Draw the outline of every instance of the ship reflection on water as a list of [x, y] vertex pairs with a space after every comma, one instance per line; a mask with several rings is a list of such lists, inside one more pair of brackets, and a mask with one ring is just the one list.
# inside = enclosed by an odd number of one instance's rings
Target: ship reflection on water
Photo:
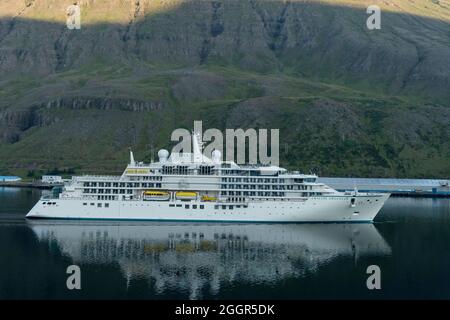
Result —
[[275, 284], [284, 279], [294, 277], [298, 278], [315, 272], [320, 266], [328, 264], [338, 257], [350, 257], [356, 261], [363, 256], [381, 256], [391, 254], [391, 249], [373, 224], [226, 224], [184, 223], [149, 223], [119, 222], [115, 223], [85, 222], [34, 221], [28, 223], [41, 242], [50, 246], [56, 243], [62, 253], [72, 259], [73, 263], [78, 265], [95, 264], [118, 264], [128, 284], [134, 278], [153, 280], [155, 294], [164, 294], [166, 290], [186, 291], [190, 299], [202, 299], [202, 290], [207, 287], [212, 295], [217, 295], [221, 291], [221, 286], [237, 281], [244, 283]]

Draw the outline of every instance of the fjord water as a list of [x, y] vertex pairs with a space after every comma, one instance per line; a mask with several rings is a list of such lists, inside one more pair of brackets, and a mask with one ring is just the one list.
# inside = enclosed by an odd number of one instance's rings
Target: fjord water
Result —
[[[32, 189], [0, 188], [0, 299], [116, 299], [250, 299], [254, 298], [269, 299], [406, 299], [450, 298], [450, 199], [390, 198], [373, 224], [235, 224], [90, 221], [29, 221], [24, 218], [26, 213], [40, 197], [40, 191]], [[74, 264], [81, 268], [81, 290], [68, 290], [66, 268]], [[371, 265], [378, 265], [381, 270], [381, 290], [368, 290], [366, 268]]]

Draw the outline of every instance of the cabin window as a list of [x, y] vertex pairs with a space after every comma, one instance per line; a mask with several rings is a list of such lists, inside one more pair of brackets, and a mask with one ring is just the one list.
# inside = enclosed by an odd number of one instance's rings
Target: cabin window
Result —
[[222, 209], [226, 209], [226, 205], [222, 205]]
[[109, 208], [109, 203], [105, 203], [105, 208]]
[[175, 204], [169, 204], [169, 207], [175, 207]]
[[197, 205], [193, 205], [192, 207], [193, 209], [197, 209]]
[[87, 204], [88, 203], [83, 203], [83, 206], [86, 206]]
[[189, 209], [190, 206], [189, 205], [185, 205], [185, 209]]
[[213, 173], [213, 171], [214, 167], [210, 166], [200, 166], [199, 169], [199, 174], [202, 175], [212, 175]]
[[99, 203], [98, 202], [97, 207], [102, 207], [102, 205], [103, 204]]
[[215, 205], [214, 207], [215, 209], [219, 209], [219, 205]]
[[204, 205], [200, 205], [200, 209], [204, 209]]
[[96, 205], [94, 203], [90, 203], [91, 207], [92, 206]]
[[177, 204], [176, 207], [182, 207], [182, 205], [181, 204]]

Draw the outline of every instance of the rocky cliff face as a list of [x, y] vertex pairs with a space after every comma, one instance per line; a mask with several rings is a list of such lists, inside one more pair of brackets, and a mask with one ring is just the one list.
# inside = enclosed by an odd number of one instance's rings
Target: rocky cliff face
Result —
[[82, 30], [68, 30], [65, 25], [65, 10], [72, 1], [48, 0], [10, 1], [4, 2], [0, 8], [2, 16], [0, 35], [1, 44], [0, 67], [5, 71], [13, 73], [34, 73], [46, 75], [86, 65], [94, 59], [103, 59], [111, 63], [134, 63], [133, 58], [141, 63], [193, 66], [218, 61], [251, 70], [270, 71], [289, 69], [310, 76], [320, 75], [327, 78], [353, 81], [362, 79], [382, 82], [381, 87], [395, 93], [416, 89], [427, 90], [426, 94], [437, 94], [449, 97], [450, 41], [449, 27], [450, 9], [444, 2], [424, 0], [416, 1], [414, 7], [408, 6], [409, 1], [397, 0], [378, 2], [383, 10], [381, 30], [372, 32], [366, 28], [367, 15], [364, 9], [374, 1], [290, 1], [274, 0], [224, 1], [146, 0], [78, 1], [82, 14]]
[[[445, 159], [449, 154], [448, 143], [434, 144], [449, 137], [448, 101], [450, 97], [450, 6], [444, 1], [415, 0], [363, 1], [343, 0], [335, 1], [229, 0], [225, 1], [181, 0], [90, 0], [76, 1], [81, 9], [81, 30], [68, 30], [65, 24], [66, 8], [74, 1], [56, 0], [5, 0], [0, 3], [0, 140], [2, 161], [7, 164], [20, 157], [25, 169], [50, 166], [47, 159], [56, 143], [75, 146], [88, 143], [81, 161], [73, 161], [70, 151], [58, 152], [61, 158], [50, 165], [84, 167], [100, 142], [106, 145], [104, 152], [113, 164], [123, 158], [113, 156], [132, 144], [147, 156], [149, 145], [161, 146], [167, 142], [170, 130], [180, 126], [190, 127], [195, 118], [215, 127], [252, 126], [280, 127], [283, 141], [289, 144], [283, 157], [287, 164], [309, 170], [315, 161], [323, 174], [344, 173], [383, 175], [444, 175], [450, 171]], [[367, 5], [376, 4], [383, 8], [381, 30], [366, 29]], [[75, 128], [86, 127], [88, 117], [94, 117], [91, 140], [87, 142]], [[54, 138], [62, 128], [68, 130], [63, 137]], [[420, 167], [412, 160], [417, 157], [426, 164]], [[32, 157], [26, 151], [39, 145]], [[119, 121], [109, 127], [107, 121]], [[128, 121], [137, 118], [134, 125]]]

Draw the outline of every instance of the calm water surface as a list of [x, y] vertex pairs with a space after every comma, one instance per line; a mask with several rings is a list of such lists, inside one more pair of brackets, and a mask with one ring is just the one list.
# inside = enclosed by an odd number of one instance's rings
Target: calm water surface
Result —
[[[306, 299], [353, 298], [357, 299], [424, 298], [450, 299], [450, 199], [390, 198], [374, 224], [240, 224], [111, 222], [61, 221], [25, 221], [24, 216], [40, 197], [39, 190], [6, 188], [0, 188], [0, 299], [88, 299], [92, 298], [147, 299]], [[66, 288], [66, 268], [73, 263], [81, 267], [82, 290], [72, 292]], [[366, 288], [366, 268], [373, 264], [380, 266], [382, 289], [374, 292]]]

